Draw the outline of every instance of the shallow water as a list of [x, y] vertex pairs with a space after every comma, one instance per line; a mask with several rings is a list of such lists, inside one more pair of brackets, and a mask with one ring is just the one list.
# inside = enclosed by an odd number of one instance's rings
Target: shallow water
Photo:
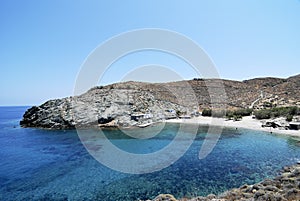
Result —
[[[146, 174], [136, 175], [121, 173], [110, 169], [101, 164], [90, 155], [80, 141], [76, 131], [52, 131], [19, 127], [19, 121], [27, 107], [0, 107], [0, 200], [99, 200], [103, 201], [114, 200], [135, 200], [152, 198], [161, 193], [170, 193], [178, 197], [188, 197], [213, 193], [217, 194], [231, 188], [240, 186], [245, 183], [250, 184], [260, 181], [267, 177], [275, 177], [283, 166], [290, 165], [300, 160], [300, 150], [299, 139], [288, 137], [277, 136], [262, 132], [243, 129], [224, 129], [221, 138], [212, 152], [204, 159], [198, 160], [199, 150], [206, 135], [207, 127], [200, 127], [195, 140], [184, 156], [170, 166], [160, 171]], [[141, 154], [150, 153], [161, 149], [170, 143], [178, 129], [178, 124], [167, 124], [158, 136], [152, 138], [140, 140], [123, 135], [117, 130], [108, 130], [104, 132], [113, 144], [128, 152]], [[149, 132], [155, 128], [147, 128]]]

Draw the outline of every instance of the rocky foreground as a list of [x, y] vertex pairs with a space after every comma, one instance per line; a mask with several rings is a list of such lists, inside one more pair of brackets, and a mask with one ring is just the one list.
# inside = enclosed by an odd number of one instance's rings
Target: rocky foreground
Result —
[[196, 79], [185, 81], [161, 83], [126, 82], [103, 86], [95, 87], [80, 96], [76, 96], [60, 99], [50, 100], [39, 106], [35, 106], [26, 111], [20, 124], [22, 127], [35, 127], [53, 129], [68, 129], [81, 127], [102, 126], [109, 126], [124, 127], [138, 125], [143, 125], [162, 120], [177, 117], [180, 115], [190, 115], [196, 111], [212, 107], [212, 102], [217, 106], [229, 109], [246, 108], [250, 107], [258, 109], [267, 106], [300, 106], [300, 74], [286, 79], [276, 78], [260, 78], [242, 81], [236, 81], [216, 79]]
[[233, 189], [223, 193], [223, 194], [217, 196], [212, 194], [205, 197], [198, 197], [190, 199], [184, 198], [177, 200], [173, 195], [167, 194], [161, 194], [151, 201], [300, 201], [300, 163], [295, 165], [290, 167], [284, 167], [281, 174], [277, 177], [273, 179], [266, 179], [259, 183], [252, 185], [244, 185], [239, 188]]

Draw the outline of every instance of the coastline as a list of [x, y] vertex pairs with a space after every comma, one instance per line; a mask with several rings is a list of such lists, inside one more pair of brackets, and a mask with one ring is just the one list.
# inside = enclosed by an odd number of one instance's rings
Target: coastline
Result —
[[170, 119], [165, 121], [165, 122], [172, 123], [180, 123], [193, 124], [206, 125], [221, 126], [233, 128], [241, 128], [253, 130], [263, 131], [265, 132], [283, 135], [293, 136], [300, 137], [300, 130], [285, 130], [276, 128], [268, 127], [262, 127], [262, 121], [255, 119], [254, 120], [251, 116], [247, 116], [243, 117], [240, 121], [227, 120], [224, 118], [220, 118], [208, 117], [200, 116], [198, 117], [194, 117], [190, 119]]
[[205, 197], [200, 196], [192, 198], [182, 198], [177, 200], [173, 195], [169, 194], [161, 194], [152, 200], [145, 200], [148, 201], [234, 201], [252, 201], [257, 200], [261, 201], [265, 200], [276, 201], [295, 201], [300, 199], [300, 191], [298, 182], [297, 182], [300, 178], [300, 163], [298, 162], [297, 164], [290, 166], [283, 167], [279, 175], [273, 179], [267, 178], [260, 182], [251, 185], [245, 184], [237, 188], [230, 189], [218, 195], [210, 194]]

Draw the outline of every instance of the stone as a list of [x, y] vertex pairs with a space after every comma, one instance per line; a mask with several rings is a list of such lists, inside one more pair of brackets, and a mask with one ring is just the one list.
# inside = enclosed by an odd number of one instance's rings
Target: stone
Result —
[[285, 198], [289, 200], [300, 200], [300, 194], [299, 190], [295, 189], [290, 189], [292, 190], [287, 191], [284, 195]]
[[256, 199], [264, 195], [265, 195], [266, 192], [263, 190], [258, 190], [254, 195], [255, 200]]
[[175, 199], [173, 195], [169, 194], [161, 194], [159, 195], [151, 201], [177, 201], [176, 197]]
[[290, 183], [285, 183], [287, 184], [283, 184], [283, 189], [290, 189], [294, 188], [294, 185]]
[[242, 194], [244, 198], [249, 198], [253, 197], [253, 194], [251, 193], [244, 193]]
[[291, 175], [291, 177], [295, 177], [300, 175], [300, 168], [295, 168], [291, 173], [290, 177]]
[[269, 185], [264, 188], [265, 191], [270, 191], [277, 192], [280, 190], [275, 186]]
[[273, 185], [274, 181], [270, 179], [267, 179], [263, 181], [260, 183], [264, 186], [268, 186]]
[[216, 195], [212, 194], [209, 194], [207, 197], [207, 199], [211, 199], [211, 200], [216, 198]]

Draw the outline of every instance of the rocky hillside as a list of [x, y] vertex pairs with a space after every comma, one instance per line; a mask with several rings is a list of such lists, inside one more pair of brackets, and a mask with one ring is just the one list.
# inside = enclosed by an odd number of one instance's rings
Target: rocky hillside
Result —
[[[210, 108], [213, 102], [215, 107], [218, 105], [231, 109], [252, 107], [257, 109], [267, 107], [296, 105], [300, 106], [300, 74], [287, 79], [273, 78], [260, 78], [242, 81], [237, 81], [214, 79], [195, 79], [187, 81], [183, 81], [166, 83], [153, 83], [132, 82], [118, 83], [106, 86], [94, 87], [87, 92], [79, 96], [50, 100], [39, 106], [35, 106], [26, 111], [20, 124], [24, 127], [37, 127], [55, 129], [65, 129], [77, 127], [104, 126], [131, 126], [135, 125], [139, 126], [168, 118], [173, 118], [179, 115], [185, 114], [189, 115], [205, 108]], [[224, 89], [226, 93], [220, 93]]]

